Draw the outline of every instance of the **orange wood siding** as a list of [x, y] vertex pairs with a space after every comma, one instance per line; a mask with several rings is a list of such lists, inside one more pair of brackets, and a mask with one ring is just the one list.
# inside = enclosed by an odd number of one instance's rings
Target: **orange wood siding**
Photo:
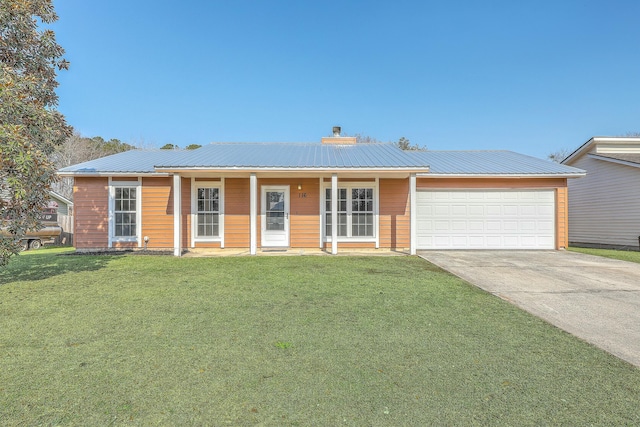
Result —
[[225, 187], [224, 191], [225, 203], [224, 207], [225, 213], [224, 225], [225, 237], [225, 248], [248, 248], [250, 244], [250, 185], [249, 178], [235, 178], [231, 179], [225, 179]]
[[87, 178], [77, 177], [74, 181], [74, 186], [73, 190], [74, 198], [74, 246], [79, 249], [100, 248], [108, 248], [108, 178]]
[[[380, 216], [379, 220], [380, 246], [382, 248], [396, 249], [409, 248], [411, 235], [410, 230], [410, 204], [409, 179], [380, 179], [379, 184], [379, 195], [380, 199], [379, 210]], [[343, 246], [342, 242], [339, 246]]]
[[138, 248], [138, 243], [136, 242], [112, 242], [112, 248], [119, 249], [125, 249]]
[[[300, 179], [290, 183], [290, 246], [293, 248], [318, 248], [320, 243], [320, 186], [319, 179]], [[302, 184], [302, 189], [298, 191], [298, 184]]]
[[142, 237], [149, 236], [148, 248], [153, 249], [165, 249], [173, 247], [173, 213], [172, 180], [170, 177], [154, 178], [146, 177], [142, 179]]
[[534, 189], [549, 188], [566, 187], [566, 179], [559, 178], [478, 178], [418, 178], [416, 185], [418, 189], [430, 189], [428, 188], [440, 189], [507, 189], [511, 188], [516, 189], [524, 189], [529, 188]]
[[557, 218], [556, 231], [557, 249], [568, 247], [568, 187], [558, 187], [556, 193], [556, 204]]

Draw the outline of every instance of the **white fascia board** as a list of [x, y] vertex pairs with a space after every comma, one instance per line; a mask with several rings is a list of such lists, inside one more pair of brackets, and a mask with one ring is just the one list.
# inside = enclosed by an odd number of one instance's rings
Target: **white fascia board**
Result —
[[172, 176], [168, 173], [148, 172], [147, 173], [135, 172], [56, 172], [58, 176], [67, 177], [115, 177], [122, 176], [133, 177], [131, 176], [140, 177], [165, 177]]
[[620, 164], [632, 167], [640, 168], [640, 164], [623, 160], [610, 158], [608, 157], [601, 156], [597, 154], [593, 154], [589, 153], [588, 157], [603, 161], [619, 164]]
[[561, 164], [566, 164], [579, 156], [586, 151], [589, 150], [594, 143], [594, 138], [590, 138], [589, 140], [584, 143], [574, 151], [571, 154], [561, 161]]
[[418, 173], [415, 175], [419, 178], [517, 178], [521, 179], [526, 178], [578, 178], [586, 175], [586, 171], [581, 173], [565, 174], [430, 174], [432, 173], [426, 174]]
[[49, 191], [50, 196], [54, 198], [56, 198], [62, 201], [66, 204], [72, 206], [73, 206], [73, 202], [60, 194], [53, 191]]
[[380, 173], [388, 172], [429, 173], [429, 167], [423, 168], [388, 167], [384, 168], [369, 167], [353, 168], [289, 168], [285, 167], [277, 168], [235, 168], [237, 167], [224, 168], [184, 167], [186, 168], [157, 168], [157, 170], [166, 173], [197, 172], [217, 173], [234, 172], [256, 173], [261, 172], [312, 172], [335, 173], [371, 172]]

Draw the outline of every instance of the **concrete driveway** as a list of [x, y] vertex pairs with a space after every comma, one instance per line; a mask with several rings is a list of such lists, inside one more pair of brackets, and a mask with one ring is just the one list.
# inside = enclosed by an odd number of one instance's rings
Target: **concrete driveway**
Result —
[[566, 331], [591, 343], [635, 365], [640, 367], [640, 264], [632, 263], [565, 251], [423, 251], [418, 254], [425, 259], [477, 286], [508, 301]]

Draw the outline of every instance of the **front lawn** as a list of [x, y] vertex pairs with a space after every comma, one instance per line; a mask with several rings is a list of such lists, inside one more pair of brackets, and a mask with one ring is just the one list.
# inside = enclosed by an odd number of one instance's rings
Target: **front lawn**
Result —
[[610, 258], [620, 260], [633, 262], [640, 263], [640, 252], [636, 251], [628, 251], [609, 249], [588, 248], [574, 247], [570, 247], [569, 250], [571, 251]]
[[189, 258], [162, 256], [102, 256], [66, 255], [60, 249], [27, 252], [14, 259], [0, 277], [0, 425], [142, 425], [395, 426], [416, 425], [640, 425], [640, 370], [563, 332], [415, 257], [332, 257], [328, 256]]

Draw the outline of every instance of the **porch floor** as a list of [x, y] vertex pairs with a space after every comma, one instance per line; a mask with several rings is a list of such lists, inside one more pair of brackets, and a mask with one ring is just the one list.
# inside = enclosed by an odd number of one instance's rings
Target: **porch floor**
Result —
[[[263, 256], [330, 256], [332, 252], [318, 248], [265, 248], [263, 249], [257, 249], [256, 255]], [[213, 257], [236, 256], [250, 256], [250, 249], [238, 248], [228, 248], [224, 249], [214, 248], [192, 248], [182, 255], [184, 257]], [[341, 249], [339, 247], [337, 256], [404, 256], [408, 255], [408, 251], [384, 249], [351, 249], [349, 248]]]

